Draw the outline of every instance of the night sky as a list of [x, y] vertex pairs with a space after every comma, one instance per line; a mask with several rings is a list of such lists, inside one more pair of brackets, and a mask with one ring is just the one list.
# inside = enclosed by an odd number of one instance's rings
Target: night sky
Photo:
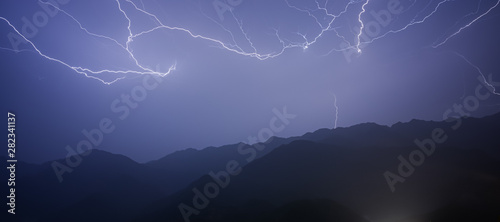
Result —
[[[0, 3], [1, 110], [15, 112], [17, 122], [17, 156], [23, 161], [40, 162], [65, 157], [67, 145], [75, 149], [80, 141], [87, 139], [84, 133], [100, 127], [100, 122], [109, 123], [113, 132], [103, 133], [102, 141], [94, 148], [125, 155], [140, 162], [157, 159], [177, 150], [245, 142], [264, 128], [268, 128], [276, 110], [296, 115], [284, 129], [273, 134], [282, 137], [296, 136], [322, 128], [346, 127], [366, 122], [388, 125], [413, 119], [442, 120], [447, 110], [466, 103], [470, 116], [482, 116], [499, 112], [500, 96], [494, 94], [492, 86], [500, 87], [499, 44], [500, 1], [494, 0], [329, 0], [306, 1], [298, 0], [170, 0], [166, 1], [146, 0], [61, 0], [21, 1], [7, 0]], [[479, 84], [483, 94], [490, 91], [491, 96], [485, 99], [474, 99]], [[18, 34], [15, 29], [35, 45], [36, 49]], [[449, 117], [461, 115], [454, 112]]]

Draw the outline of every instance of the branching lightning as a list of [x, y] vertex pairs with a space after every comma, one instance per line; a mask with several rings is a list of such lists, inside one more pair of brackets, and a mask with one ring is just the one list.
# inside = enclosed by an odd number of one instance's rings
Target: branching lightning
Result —
[[[449, 28], [446, 32], [451, 32], [449, 31], [453, 29], [457, 26], [464, 20], [470, 17], [470, 16], [477, 15], [475, 14], [479, 13], [481, 5], [483, 0], [480, 0], [475, 11], [469, 13], [463, 16], [462, 19], [456, 21], [454, 25]], [[442, 39], [446, 38], [447, 35], [446, 34], [442, 34], [444, 35], [439, 38]], [[439, 40], [439, 39], [435, 41], [433, 45], [435, 45]]]
[[[96, 77], [92, 76], [85, 72], [86, 71], [90, 71], [90, 70], [79, 67], [75, 67], [68, 64], [60, 60], [46, 55], [39, 50], [33, 42], [28, 39], [17, 30], [8, 20], [3, 17], [0, 17], [0, 19], [4, 21], [19, 35], [27, 42], [31, 45], [38, 54], [46, 59], [59, 63], [73, 70], [78, 73], [86, 76], [86, 77], [95, 79], [100, 81], [105, 84], [110, 84], [122, 78], [118, 78], [110, 82], [103, 81], [103, 80]], [[118, 73], [129, 73], [134, 71], [115, 71]], [[102, 70], [98, 72], [92, 72], [94, 73], [98, 73], [102, 71], [104, 70]]]
[[85, 28], [82, 25], [75, 17], [71, 15], [67, 12], [48, 2], [44, 2], [40, 1], [41, 3], [50, 5], [69, 17], [78, 24], [79, 28], [88, 34], [95, 37], [102, 38], [112, 41], [126, 51], [139, 69], [139, 71], [135, 70], [111, 70], [107, 69], [99, 70], [92, 70], [88, 68], [73, 66], [59, 59], [49, 56], [44, 53], [31, 41], [22, 34], [19, 31], [15, 26], [11, 24], [9, 20], [1, 16], [0, 19], [4, 21], [25, 41], [42, 57], [51, 61], [59, 63], [88, 78], [94, 79], [108, 85], [125, 78], [125, 76], [118, 77], [111, 81], [106, 81], [96, 76], [96, 75], [105, 73], [120, 74], [133, 74], [144, 75], [144, 74], [164, 76], [168, 74], [176, 68], [176, 62], [169, 68], [167, 72], [160, 72], [154, 71], [148, 68], [141, 65], [135, 57], [130, 48], [130, 44], [133, 40], [133, 36], [130, 30], [130, 20], [126, 14], [121, 8], [119, 1], [117, 0], [118, 8], [122, 11], [129, 22], [128, 31], [129, 29], [129, 35], [127, 39], [126, 46], [123, 45], [113, 38], [102, 35], [97, 34], [90, 32]]
[[491, 78], [489, 82], [487, 79], [486, 76], [485, 76], [480, 68], [474, 64], [463, 55], [457, 52], [452, 52], [461, 58], [467, 63], [475, 69], [476, 69], [481, 76], [483, 80], [484, 84], [488, 86], [493, 94], [498, 95], [500, 96], [500, 93], [498, 92], [496, 92], [496, 88], [490, 82], [492, 82]]
[[[307, 15], [319, 30], [314, 35], [299, 33], [283, 33], [274, 27], [275, 34], [272, 38], [276, 38], [281, 45], [278, 50], [268, 53], [263, 53], [252, 40], [252, 35], [245, 30], [244, 21], [238, 18], [234, 11], [230, 9], [231, 17], [237, 26], [237, 30], [231, 30], [210, 17], [204, 14], [209, 19], [230, 35], [230, 43], [209, 36], [203, 35], [184, 27], [171, 26], [160, 20], [158, 16], [148, 11], [141, 0], [139, 4], [143, 7], [139, 7], [131, 0], [115, 0], [117, 7], [126, 21], [128, 34], [126, 42], [121, 42], [111, 37], [91, 32], [73, 15], [51, 3], [38, 0], [44, 4], [50, 5], [69, 18], [86, 34], [112, 43], [117, 46], [127, 54], [136, 70], [113, 70], [109, 69], [95, 70], [85, 67], [74, 66], [60, 59], [48, 55], [40, 50], [35, 43], [27, 38], [5, 17], [0, 17], [5, 22], [24, 40], [28, 43], [33, 50], [28, 49], [16, 50], [0, 47], [0, 49], [16, 52], [32, 51], [46, 59], [63, 65], [88, 78], [95, 79], [105, 84], [110, 84], [122, 79], [129, 75], [155, 75], [164, 76], [176, 69], [176, 63], [172, 64], [166, 73], [153, 70], [143, 65], [133, 52], [132, 45], [135, 39], [161, 29], [184, 33], [189, 38], [198, 39], [226, 51], [240, 55], [255, 58], [259, 60], [266, 60], [282, 55], [287, 49], [298, 48], [305, 50], [320, 41], [332, 41], [325, 38], [325, 33], [332, 32], [341, 42], [346, 43], [347, 47], [334, 48], [330, 52], [340, 52], [348, 50], [355, 50], [359, 53], [363, 52], [361, 48], [370, 44], [377, 40], [385, 37], [390, 34], [395, 34], [406, 30], [412, 26], [423, 23], [435, 14], [444, 4], [454, 0], [440, 0], [431, 12], [422, 17], [421, 14], [434, 4], [431, 0], [425, 8], [414, 16], [412, 20], [398, 29], [388, 31], [381, 35], [372, 38], [367, 41], [361, 41], [365, 24], [362, 18], [368, 10], [370, 0], [350, 0], [335, 14], [330, 11], [328, 0], [321, 3], [319, 0], [314, 0], [313, 9], [305, 9], [292, 4], [287, 0], [283, 0], [286, 7]], [[357, 14], [357, 21], [360, 25], [359, 32], [354, 33], [354, 41], [348, 41], [346, 37], [339, 33], [334, 25], [338, 18], [345, 16], [352, 5], [362, 3], [361, 9]], [[135, 10], [151, 18], [155, 27], [135, 33], [132, 30], [133, 19], [123, 7], [124, 3], [132, 6], [131, 10]], [[432, 46], [436, 48], [444, 44], [450, 39], [461, 33], [465, 29], [469, 27], [488, 14], [500, 4], [500, 0], [486, 11], [473, 19], [455, 32]], [[303, 40], [292, 42], [283, 37], [289, 34], [296, 34]], [[106, 81], [99, 77], [99, 74], [113, 74], [118, 77], [110, 81]], [[245, 42], [250, 50], [246, 50], [237, 42]], [[238, 32], [243, 41], [237, 41], [234, 31]], [[466, 17], [476, 15], [477, 11], [464, 16]], [[414, 6], [415, 2], [410, 7]]]
[[305, 35], [300, 33], [295, 33], [300, 36], [304, 39], [305, 42], [292, 44], [291, 47], [300, 47], [304, 49], [308, 49], [311, 45], [315, 44], [327, 31], [334, 31], [337, 37], [345, 40], [345, 38], [338, 33], [332, 26], [336, 19], [340, 17], [347, 12], [348, 8], [353, 4], [358, 3], [355, 1], [349, 1], [343, 9], [336, 15], [330, 12], [327, 8], [329, 1], [327, 0], [322, 7], [319, 2], [315, 0], [316, 7], [318, 7], [313, 11], [322, 11], [325, 17], [330, 18], [325, 22], [329, 23], [326, 26], [321, 23], [319, 18], [312, 13], [312, 10], [301, 9], [297, 7], [290, 4], [288, 0], [285, 0], [287, 6], [302, 13], [306, 13], [309, 17], [313, 18], [317, 26], [321, 28], [320, 32], [310, 41], [308, 39]]
[[474, 23], [483, 17], [488, 14], [500, 4], [500, 0], [498, 0], [495, 5], [494, 5], [491, 7], [485, 12], [471, 21], [454, 33], [441, 42], [432, 46], [434, 48], [436, 48], [444, 44], [450, 39], [457, 35], [458, 34], [463, 30], [469, 27]]
[[399, 29], [395, 30], [391, 30], [379, 36], [375, 37], [368, 41], [362, 43], [365, 44], [370, 44], [379, 39], [381, 39], [385, 37], [390, 34], [395, 34], [406, 30], [410, 27], [415, 25], [424, 23], [427, 19], [431, 17], [437, 12], [441, 5], [452, 0], [441, 0], [436, 6], [433, 11], [424, 17], [422, 19], [418, 20], [417, 19], [422, 12], [426, 10], [425, 9], [415, 15], [415, 17], [407, 24], [403, 27]]

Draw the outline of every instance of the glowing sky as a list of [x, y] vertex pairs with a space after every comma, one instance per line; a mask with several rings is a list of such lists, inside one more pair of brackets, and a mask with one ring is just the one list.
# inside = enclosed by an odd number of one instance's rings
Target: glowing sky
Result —
[[[0, 5], [0, 55], [2, 59], [2, 110], [17, 112], [20, 156], [28, 161], [42, 161], [65, 156], [65, 146], [74, 146], [85, 137], [82, 131], [97, 128], [104, 117], [110, 119], [116, 128], [112, 133], [106, 134], [97, 148], [126, 155], [138, 161], [155, 159], [176, 150], [192, 147], [200, 148], [244, 141], [268, 125], [274, 114], [272, 110], [287, 107], [288, 112], [298, 116], [276, 136], [289, 137], [322, 128], [344, 127], [365, 122], [387, 124], [414, 119], [442, 120], [444, 112], [455, 104], [463, 104], [480, 83], [493, 92], [492, 86], [500, 87], [500, 68], [497, 63], [500, 48], [498, 26], [500, 11], [499, 0], [426, 0], [422, 1], [400, 0], [305, 1], [299, 0], [186, 0], [166, 1], [88, 0], [2, 1]], [[500, 97], [493, 96], [481, 102], [471, 115], [479, 116], [499, 112]]]

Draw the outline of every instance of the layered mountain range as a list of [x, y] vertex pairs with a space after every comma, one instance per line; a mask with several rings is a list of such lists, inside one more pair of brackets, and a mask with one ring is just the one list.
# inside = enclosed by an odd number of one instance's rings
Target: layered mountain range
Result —
[[[404, 220], [423, 221], [498, 221], [500, 213], [500, 114], [480, 118], [451, 119], [439, 122], [418, 120], [386, 126], [368, 123], [338, 129], [322, 129], [296, 137], [284, 138], [273, 137], [264, 143], [252, 144], [234, 144], [217, 147], [209, 147], [201, 150], [189, 149], [178, 151], [148, 163], [138, 163], [125, 156], [100, 150], [92, 150], [72, 172], [64, 174], [64, 180], [60, 182], [54, 172], [53, 161], [42, 164], [16, 163], [16, 217], [18, 221], [370, 221]], [[66, 159], [54, 160], [63, 163]]]

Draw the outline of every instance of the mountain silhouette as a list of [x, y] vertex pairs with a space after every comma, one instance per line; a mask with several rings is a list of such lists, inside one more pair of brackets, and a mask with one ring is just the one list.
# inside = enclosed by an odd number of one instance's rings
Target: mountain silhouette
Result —
[[[221, 190], [219, 195], [210, 201], [204, 212], [231, 206], [244, 206], [248, 201], [259, 200], [277, 206], [300, 200], [326, 198], [337, 202], [371, 218], [382, 218], [387, 217], [402, 218], [429, 213], [456, 202], [464, 202], [463, 197], [471, 197], [478, 202], [478, 206], [486, 211], [481, 215], [495, 215], [500, 206], [500, 165], [497, 158], [500, 144], [495, 132], [500, 132], [500, 114], [479, 119], [469, 118], [464, 120], [461, 128], [447, 133], [448, 139], [442, 144], [438, 144], [434, 153], [428, 157], [422, 165], [415, 168], [414, 173], [402, 183], [397, 184], [395, 193], [391, 191], [383, 175], [388, 170], [396, 172], [399, 163], [398, 156], [407, 156], [414, 150], [419, 150], [413, 140], [431, 137], [432, 130], [450, 128], [451, 123], [414, 120], [407, 123], [399, 123], [390, 127], [369, 123], [341, 129], [329, 130], [329, 136], [319, 136], [317, 141], [297, 140], [277, 148], [264, 157], [258, 159], [244, 167], [240, 175], [230, 178], [229, 184]], [[163, 207], [142, 217], [152, 221], [175, 218], [174, 222], [183, 220], [178, 207], [181, 202], [193, 207], [194, 188], [201, 190], [208, 184], [216, 180], [208, 176], [204, 176], [183, 190], [154, 205]], [[211, 221], [202, 213], [191, 217], [201, 221]], [[319, 130], [320, 134], [324, 135], [325, 130]]]
[[[197, 212], [186, 217], [193, 221], [368, 221], [364, 219], [400, 218], [439, 221], [451, 221], [455, 218], [498, 218], [500, 206], [500, 138], [500, 114], [480, 118], [453, 119], [439, 122], [418, 120], [386, 126], [368, 123], [338, 129], [322, 129], [296, 137], [286, 138], [273, 137], [267, 142], [256, 144], [260, 149], [249, 162], [249, 153], [241, 154], [237, 147], [243, 146], [252, 147], [246, 144], [235, 144], [198, 150], [190, 149], [175, 152], [157, 160], [142, 164], [136, 162], [127, 157], [95, 149], [70, 173], [65, 174], [63, 182], [59, 182], [51, 165], [52, 161], [42, 164], [17, 163], [17, 178], [16, 221], [186, 221], [180, 210], [181, 203]], [[413, 151], [423, 151], [416, 141], [432, 141], [435, 146], [434, 151], [423, 159], [412, 158], [420, 164], [409, 166], [414, 169], [409, 176], [403, 176], [397, 171], [402, 163], [400, 156], [409, 164]], [[200, 209], [194, 205], [195, 189], [207, 200]], [[405, 180], [390, 186], [386, 177], [388, 171]], [[234, 175], [229, 172], [228, 163], [239, 163], [238, 167], [232, 167]], [[456, 129], [451, 128], [459, 121], [461, 125]], [[65, 159], [55, 160], [64, 164]], [[12, 215], [6, 215], [10, 222]], [[206, 190], [207, 183], [212, 186]]]

